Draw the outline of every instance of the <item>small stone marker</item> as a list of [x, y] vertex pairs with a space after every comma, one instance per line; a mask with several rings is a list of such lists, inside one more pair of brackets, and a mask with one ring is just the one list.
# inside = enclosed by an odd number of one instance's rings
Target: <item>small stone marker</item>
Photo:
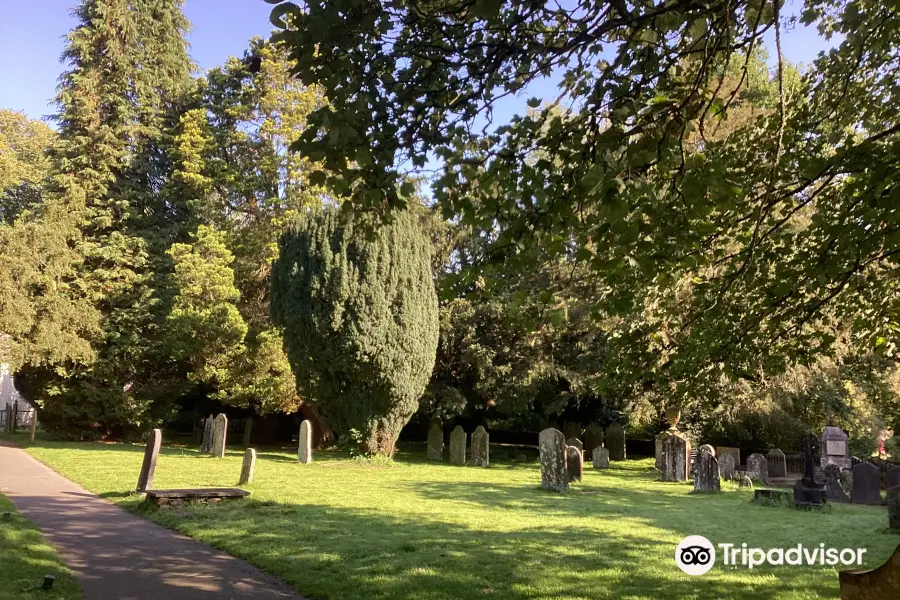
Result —
[[220, 458], [224, 457], [226, 442], [228, 418], [222, 412], [213, 420], [212, 443], [212, 453], [214, 457]]
[[724, 454], [719, 458], [717, 459], [719, 463], [720, 476], [727, 480], [733, 480], [734, 478], [736, 466], [734, 460], [734, 456], [731, 454]]
[[254, 473], [256, 458], [256, 450], [252, 448], [245, 449], [239, 481], [237, 485], [243, 485], [252, 483]]
[[747, 459], [747, 471], [750, 476], [754, 477], [763, 483], [768, 483], [768, 466], [766, 457], [758, 453], [752, 453]]
[[698, 450], [698, 455], [699, 453], [703, 453], [705, 452], [710, 454], [715, 457], [716, 455], [717, 457], [714, 447], [708, 444], [704, 444], [700, 446]]
[[205, 454], [212, 452], [213, 429], [214, 425], [214, 419], [211, 413], [208, 418], [204, 420], [204, 430], [200, 452]]
[[576, 437], [571, 437], [565, 441], [568, 446], [572, 446], [577, 447], [583, 454], [584, 446], [581, 440]]
[[880, 470], [874, 464], [867, 462], [862, 462], [852, 467], [853, 483], [851, 493], [851, 500], [853, 504], [882, 505], [882, 499], [880, 493]]
[[702, 451], [698, 454], [694, 468], [694, 492], [717, 493], [721, 491], [719, 467], [717, 459], [713, 453]]
[[138, 492], [142, 493], [152, 488], [153, 479], [159, 453], [161, 444], [161, 429], [153, 429], [151, 433], [146, 447], [141, 470], [137, 487]]
[[298, 439], [298, 462], [301, 464], [310, 464], [312, 461], [312, 423], [308, 420], [304, 420], [301, 424]]
[[887, 488], [887, 503], [889, 519], [889, 528], [896, 530], [900, 530], [900, 485]]
[[566, 465], [568, 482], [578, 481], [582, 481], [583, 477], [583, 452], [576, 446], [566, 446]]
[[466, 465], [466, 449], [467, 435], [461, 426], [457, 425], [451, 433], [450, 438], [450, 462], [453, 464], [462, 465]]
[[622, 461], [626, 460], [626, 452], [625, 429], [621, 424], [615, 423], [606, 428], [606, 446], [609, 450], [611, 460]]
[[586, 427], [584, 435], [584, 452], [591, 457], [594, 449], [603, 445], [604, 430], [598, 423], [593, 422]]
[[787, 476], [786, 463], [786, 457], [783, 451], [779, 449], [773, 449], [768, 452], [767, 456], [768, 476], [774, 478], [783, 478]]
[[662, 446], [662, 459], [663, 467], [661, 471], [661, 481], [679, 482], [687, 481], [690, 467], [690, 443], [682, 433], [670, 431], [670, 435], [664, 438]]
[[483, 426], [478, 426], [473, 433], [471, 437], [471, 446], [472, 462], [473, 466], [489, 467], [489, 435]]
[[427, 458], [430, 460], [440, 461], [442, 459], [443, 447], [443, 431], [441, 426], [436, 421], [431, 427], [428, 434], [427, 451]]
[[736, 467], [741, 464], [740, 453], [740, 449], [736, 447], [718, 446], [716, 449], [716, 455], [720, 462], [720, 469], [721, 467], [721, 458], [727, 454], [733, 456], [735, 468]]
[[568, 490], [568, 475], [566, 465], [566, 451], [565, 436], [558, 430], [551, 427], [542, 431], [539, 435], [539, 444], [542, 482], [541, 487], [546, 490], [560, 492]]
[[836, 464], [829, 464], [824, 468], [825, 482], [825, 497], [827, 501], [831, 501], [845, 503], [850, 500], [841, 484], [840, 478], [841, 470]]
[[609, 468], [609, 451], [604, 447], [594, 447], [592, 455], [592, 463], [594, 468], [599, 469], [605, 469]]

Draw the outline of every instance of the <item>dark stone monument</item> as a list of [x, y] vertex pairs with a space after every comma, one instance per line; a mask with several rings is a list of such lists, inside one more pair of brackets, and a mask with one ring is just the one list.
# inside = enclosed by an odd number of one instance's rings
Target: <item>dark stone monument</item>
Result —
[[204, 431], [200, 449], [201, 453], [212, 453], [212, 443], [213, 423], [214, 419], [211, 413], [204, 423]]
[[815, 454], [818, 448], [818, 438], [810, 433], [801, 437], [800, 446], [804, 454], [804, 476], [794, 485], [794, 506], [800, 508], [818, 508], [823, 507], [826, 501], [824, 485], [815, 481], [814, 473], [815, 463]]
[[568, 490], [568, 475], [566, 465], [566, 451], [565, 436], [558, 430], [551, 427], [542, 431], [539, 435], [539, 441], [541, 472], [541, 487], [546, 490], [560, 492]]
[[427, 441], [427, 458], [430, 460], [440, 461], [442, 459], [443, 447], [443, 430], [439, 423], [435, 422], [432, 425], [429, 431]]
[[142, 493], [152, 488], [153, 479], [159, 453], [161, 444], [161, 429], [153, 429], [151, 433], [146, 447], [141, 470], [137, 487], [138, 492]]
[[851, 491], [851, 502], [855, 504], [878, 505], [882, 505], [882, 499], [880, 493], [880, 471], [874, 464], [866, 462], [862, 462], [852, 468], [853, 479], [853, 483]]
[[896, 486], [900, 486], [900, 467], [894, 466], [889, 469], [886, 474], [886, 487], [888, 488]]
[[603, 446], [604, 429], [597, 423], [595, 422], [588, 425], [585, 430], [584, 437], [584, 450], [587, 456], [593, 456], [593, 452], [595, 448]]
[[245, 422], [245, 426], [243, 440], [243, 444], [245, 447], [249, 446], [251, 442], [253, 423], [252, 417], [248, 417]]
[[584, 446], [581, 440], [576, 437], [571, 437], [566, 440], [567, 446], [572, 446], [577, 447], [583, 454], [584, 450]]
[[887, 491], [887, 503], [889, 519], [889, 527], [894, 530], [900, 530], [900, 485], [889, 487]]
[[578, 481], [582, 481], [583, 477], [583, 452], [577, 446], [566, 446], [566, 463], [568, 482]]
[[718, 461], [714, 454], [706, 451], [702, 451], [698, 454], [694, 469], [694, 492], [720, 493], [720, 477]]
[[786, 461], [786, 457], [783, 451], [779, 449], [774, 449], [769, 451], [766, 457], [768, 466], [768, 476], [771, 478], [784, 478], [787, 476]]
[[849, 502], [849, 498], [840, 481], [841, 471], [839, 467], [833, 463], [824, 468], [825, 480], [825, 496], [827, 500], [842, 503]]
[[626, 458], [626, 450], [625, 429], [621, 424], [615, 423], [606, 428], [606, 446], [609, 451], [611, 460], [618, 461], [624, 461]]

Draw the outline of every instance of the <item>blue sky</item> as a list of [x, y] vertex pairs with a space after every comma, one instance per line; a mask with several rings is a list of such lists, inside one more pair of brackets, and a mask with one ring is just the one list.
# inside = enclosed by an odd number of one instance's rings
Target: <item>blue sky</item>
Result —
[[[64, 46], [64, 36], [75, 24], [69, 13], [75, 0], [33, 0], [29, 2], [7, 2], [0, 23], [0, 107], [24, 111], [30, 118], [40, 118], [55, 111], [50, 102], [54, 96], [57, 79], [62, 69], [59, 58]], [[251, 36], [267, 37], [272, 27], [267, 19], [272, 6], [260, 0], [185, 0], [184, 12], [194, 26], [189, 38], [192, 56], [201, 69], [207, 69], [223, 63], [230, 55], [241, 56]], [[782, 47], [788, 61], [810, 63], [819, 51], [830, 45], [813, 30], [799, 27], [784, 33]], [[552, 81], [542, 81], [530, 86], [526, 93], [502, 103], [495, 117], [505, 122], [510, 113], [525, 111], [525, 98], [536, 95], [545, 99], [555, 98], [558, 93]], [[784, 13], [796, 13], [797, 0], [789, 0]], [[767, 42], [770, 48], [775, 48], [771, 34]]]

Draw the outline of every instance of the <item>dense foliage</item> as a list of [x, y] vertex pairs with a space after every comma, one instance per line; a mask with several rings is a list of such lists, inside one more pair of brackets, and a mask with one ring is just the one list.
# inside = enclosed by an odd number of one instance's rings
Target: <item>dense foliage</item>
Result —
[[418, 407], [419, 400], [432, 373], [438, 336], [438, 305], [432, 276], [431, 245], [421, 233], [415, 215], [408, 213], [395, 214], [392, 221], [368, 236], [370, 225], [365, 219], [349, 217], [335, 207], [304, 213], [281, 239], [279, 257], [273, 273], [271, 307], [273, 322], [284, 329], [286, 349], [301, 395], [318, 405], [339, 434], [360, 436], [360, 450], [370, 454], [392, 455], [398, 435]]

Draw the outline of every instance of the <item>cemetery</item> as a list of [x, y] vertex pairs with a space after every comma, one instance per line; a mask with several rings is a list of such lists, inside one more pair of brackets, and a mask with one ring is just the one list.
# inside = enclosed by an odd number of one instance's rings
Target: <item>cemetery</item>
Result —
[[647, 2], [520, 0], [67, 0], [61, 3], [8, 3], [0, 20], [4, 85], [0, 85], [0, 600], [476, 600], [822, 600], [900, 600], [900, 12], [896, 3], [865, 0], [654, 0]]

